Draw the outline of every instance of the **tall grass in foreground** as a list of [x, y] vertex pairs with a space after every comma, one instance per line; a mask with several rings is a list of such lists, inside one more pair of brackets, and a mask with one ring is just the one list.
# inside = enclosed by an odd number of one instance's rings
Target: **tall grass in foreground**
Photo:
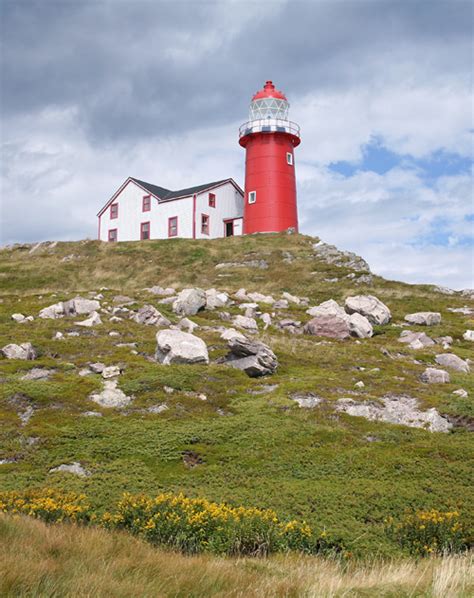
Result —
[[421, 560], [407, 559], [394, 561], [344, 564], [318, 556], [279, 555], [264, 559], [229, 559], [209, 555], [189, 556], [163, 551], [125, 533], [69, 524], [47, 525], [41, 521], [21, 516], [0, 515], [0, 596], [5, 597], [44, 597], [59, 596], [67, 598], [91, 596], [95, 598], [152, 597], [232, 598], [303, 597], [313, 598], [346, 597], [402, 597], [466, 598], [474, 593], [474, 561], [469, 555], [431, 558]]

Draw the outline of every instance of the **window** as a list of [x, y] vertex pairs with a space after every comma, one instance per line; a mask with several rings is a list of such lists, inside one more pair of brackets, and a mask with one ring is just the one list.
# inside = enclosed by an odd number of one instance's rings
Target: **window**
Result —
[[116, 203], [112, 203], [110, 206], [110, 219], [116, 219], [118, 216], [118, 204]]
[[216, 206], [216, 197], [214, 193], [209, 193], [209, 207], [215, 208]]
[[117, 229], [109, 229], [108, 234], [108, 241], [111, 242], [116, 242], [117, 240]]
[[145, 223], [141, 223], [140, 232], [140, 236], [141, 240], [145, 240], [150, 238], [150, 222], [143, 222]]
[[205, 214], [201, 214], [201, 233], [207, 235], [209, 235], [209, 216]]
[[176, 237], [178, 233], [178, 217], [172, 217], [168, 219], [168, 237]]
[[286, 154], [287, 164], [289, 165], [293, 165], [293, 154], [289, 152]]
[[142, 211], [145, 212], [150, 211], [151, 207], [151, 196], [149, 195], [145, 196], [144, 196], [142, 200]]
[[255, 203], [256, 201], [256, 191], [252, 191], [248, 193], [248, 203], [251, 204]]

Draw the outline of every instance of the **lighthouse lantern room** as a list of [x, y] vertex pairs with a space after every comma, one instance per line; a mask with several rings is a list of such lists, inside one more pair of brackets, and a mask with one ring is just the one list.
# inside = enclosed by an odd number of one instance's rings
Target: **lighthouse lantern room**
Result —
[[300, 144], [300, 133], [299, 126], [288, 119], [289, 104], [285, 95], [276, 89], [271, 80], [267, 81], [263, 89], [254, 95], [250, 105], [249, 120], [239, 128], [239, 144], [246, 149], [244, 212], [244, 234], [284, 231], [290, 229], [298, 232], [294, 148]]

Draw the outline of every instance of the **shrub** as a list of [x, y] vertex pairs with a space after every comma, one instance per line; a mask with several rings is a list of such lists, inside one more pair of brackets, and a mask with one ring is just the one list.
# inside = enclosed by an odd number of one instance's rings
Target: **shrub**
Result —
[[471, 543], [468, 537], [467, 530], [461, 521], [459, 511], [441, 511], [433, 509], [425, 511], [417, 511], [413, 513], [407, 513], [398, 523], [392, 518], [387, 520], [389, 533], [406, 549], [412, 554], [424, 556], [434, 554], [458, 553], [467, 550]]
[[66, 493], [53, 489], [29, 490], [21, 493], [13, 491], [0, 493], [0, 512], [6, 512], [15, 514], [23, 514], [39, 518], [49, 523], [54, 522], [70, 521], [84, 523], [90, 521], [93, 516], [89, 505], [87, 504], [85, 495], [70, 492]]

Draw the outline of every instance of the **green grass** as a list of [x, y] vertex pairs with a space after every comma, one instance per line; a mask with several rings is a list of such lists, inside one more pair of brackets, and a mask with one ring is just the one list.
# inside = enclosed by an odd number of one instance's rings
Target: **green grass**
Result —
[[[397, 341], [401, 329], [391, 325], [379, 327], [373, 339], [325, 342], [306, 336], [291, 336], [273, 327], [258, 335], [273, 348], [281, 364], [275, 376], [261, 380], [252, 380], [240, 372], [212, 362], [208, 367], [160, 366], [145, 359], [154, 353], [156, 329], [129, 321], [105, 323], [76, 337], [53, 340], [54, 333], [76, 330], [73, 318], [17, 324], [9, 317], [15, 312], [37, 316], [40, 309], [57, 301], [102, 290], [105, 303], [121, 292], [133, 297], [139, 306], [151, 302], [174, 322], [177, 316], [142, 289], [153, 285], [185, 287], [191, 285], [234, 292], [240, 287], [280, 296], [283, 291], [309, 298], [312, 306], [332, 297], [341, 302], [349, 295], [370, 292], [389, 305], [396, 325], [408, 312], [434, 310], [442, 313], [442, 324], [432, 328], [412, 327], [433, 336], [453, 336], [453, 352], [463, 358], [472, 357], [472, 345], [462, 339], [463, 332], [474, 325], [468, 317], [446, 311], [469, 303], [465, 297], [441, 295], [428, 286], [409, 285], [374, 277], [373, 287], [358, 286], [344, 276], [350, 271], [314, 259], [309, 236], [258, 235], [213, 241], [178, 240], [112, 244], [89, 241], [42, 246], [31, 254], [29, 245], [0, 251], [0, 344], [31, 341], [41, 354], [35, 362], [2, 361], [0, 400], [0, 458], [15, 458], [14, 463], [0, 465], [0, 489], [52, 486], [86, 492], [96, 508], [106, 510], [124, 491], [153, 493], [168, 490], [230, 503], [275, 508], [282, 517], [305, 518], [314, 528], [340, 535], [356, 554], [396, 554], [399, 549], [385, 533], [383, 522], [388, 515], [398, 516], [407, 508], [458, 508], [467, 514], [474, 499], [472, 487], [473, 443], [471, 433], [461, 427], [448, 434], [432, 434], [423, 430], [368, 421], [333, 412], [332, 402], [343, 396], [377, 400], [388, 392], [416, 396], [424, 408], [435, 407], [442, 413], [473, 419], [473, 376], [452, 371], [449, 385], [422, 385], [418, 376], [442, 349], [439, 345], [415, 352]], [[125, 366], [118, 385], [135, 400], [124, 411], [101, 408], [87, 398], [101, 384], [98, 376], [80, 377], [77, 371], [94, 361]], [[313, 410], [300, 409], [288, 396], [295, 391], [312, 391], [326, 399], [324, 405]], [[88, 479], [49, 471], [52, 467], [77, 460], [94, 473]], [[217, 263], [265, 258], [269, 269], [214, 269]], [[211, 361], [225, 353], [225, 344], [214, 330], [198, 331], [210, 348]], [[22, 381], [21, 376], [33, 366], [55, 368], [49, 381]], [[25, 396], [36, 411], [27, 425], [22, 426], [17, 414], [19, 396]], [[204, 326], [223, 325], [216, 311], [199, 314], [191, 319]], [[181, 458], [186, 449], [196, 451], [205, 462], [190, 470]], [[145, 408], [166, 402], [170, 410], [156, 416], [148, 413]], [[290, 307], [286, 315], [307, 321], [304, 308]], [[137, 342], [137, 355], [116, 346], [116, 342]], [[272, 393], [251, 394], [263, 384], [278, 384]], [[470, 393], [467, 399], [457, 397], [451, 392], [462, 387]], [[351, 394], [358, 379], [366, 386], [357, 396]], [[103, 418], [83, 417], [86, 410], [100, 411]], [[295, 256], [291, 265], [283, 261], [285, 251]], [[191, 393], [205, 393], [208, 401], [201, 401]], [[165, 394], [165, 385], [177, 389], [172, 395]], [[119, 331], [120, 339], [108, 336], [111, 330]], [[387, 349], [395, 358], [385, 357], [380, 349]], [[68, 255], [78, 256], [73, 261], [61, 262]], [[336, 284], [323, 281], [338, 276]]]

